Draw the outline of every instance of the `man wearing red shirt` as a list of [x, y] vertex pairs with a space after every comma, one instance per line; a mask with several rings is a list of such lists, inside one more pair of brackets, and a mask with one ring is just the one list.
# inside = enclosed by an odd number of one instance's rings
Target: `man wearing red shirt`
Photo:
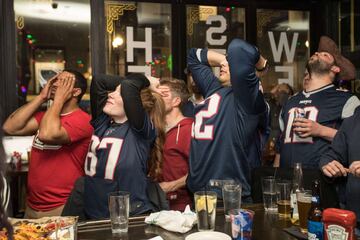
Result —
[[[45, 216], [53, 216], [60, 215], [67, 199], [74, 185], [75, 180], [84, 174], [84, 163], [93, 129], [90, 124], [90, 116], [79, 108], [78, 104], [86, 90], [87, 85], [86, 80], [79, 72], [67, 70], [50, 79], [37, 97], [17, 110], [8, 117], [3, 127], [4, 131], [11, 135], [31, 135], [36, 134], [34, 140], [31, 152], [31, 159], [29, 163], [27, 198], [27, 205], [25, 214], [25, 218], [39, 218]], [[54, 101], [51, 105], [46, 112], [37, 112], [41, 105], [50, 99]]]
[[189, 168], [188, 162], [191, 138], [191, 132], [193, 119], [184, 117], [180, 109], [183, 103], [187, 101], [190, 96], [186, 85], [184, 81], [175, 79], [160, 80], [160, 91], [162, 92], [166, 110], [166, 138], [163, 150], [163, 165], [162, 172], [163, 180], [160, 184], [163, 191], [167, 193], [167, 197], [169, 201], [170, 209], [175, 210], [183, 211], [186, 205], [191, 203], [191, 196], [186, 187], [186, 180]]

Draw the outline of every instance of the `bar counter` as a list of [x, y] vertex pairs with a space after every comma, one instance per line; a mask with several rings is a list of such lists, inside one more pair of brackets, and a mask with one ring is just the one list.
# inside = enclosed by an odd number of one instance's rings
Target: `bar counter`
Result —
[[[160, 236], [165, 240], [184, 240], [186, 236], [197, 231], [197, 226], [195, 225], [192, 230], [184, 234], [170, 232], [159, 227], [143, 223], [145, 217], [132, 217], [129, 222], [129, 229], [127, 234], [122, 236], [112, 236], [110, 224], [109, 220], [89, 222], [80, 222], [78, 226], [78, 240], [112, 240], [116, 239], [120, 240], [140, 240], [152, 238], [156, 236]], [[277, 213], [266, 213], [263, 209], [263, 204], [254, 204], [252, 205], [246, 205], [242, 208], [250, 209], [255, 211], [252, 240], [293, 240], [297, 239], [283, 231], [283, 229], [291, 226], [290, 220], [279, 219]], [[231, 224], [225, 220], [223, 209], [218, 209], [216, 217], [216, 231], [223, 232], [231, 236]]]

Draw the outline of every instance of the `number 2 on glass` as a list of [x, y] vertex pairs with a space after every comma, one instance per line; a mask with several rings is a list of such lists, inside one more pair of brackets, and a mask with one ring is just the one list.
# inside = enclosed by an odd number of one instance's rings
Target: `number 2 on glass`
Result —
[[212, 140], [213, 138], [214, 130], [214, 126], [212, 125], [207, 125], [203, 124], [204, 120], [204, 118], [210, 118], [217, 114], [221, 97], [219, 94], [214, 94], [209, 98], [204, 101], [206, 102], [207, 100], [208, 104], [208, 108], [206, 110], [202, 110], [198, 112], [195, 116], [194, 131], [193, 130], [194, 136], [194, 138], [204, 140]]
[[85, 165], [85, 171], [86, 175], [90, 176], [94, 176], [96, 173], [96, 168], [98, 163], [98, 159], [96, 155], [96, 149], [105, 149], [109, 148], [108, 157], [106, 163], [105, 170], [105, 174], [104, 178], [106, 179], [113, 180], [115, 168], [120, 154], [123, 142], [123, 139], [109, 137], [101, 139], [101, 143], [97, 136], [93, 135], [91, 140], [90, 149], [87, 155]]
[[[314, 138], [310, 137], [302, 138], [300, 137], [292, 131], [292, 127], [295, 117], [297, 109], [296, 107], [289, 109], [288, 115], [288, 119], [286, 128], [285, 135], [284, 143], [312, 143]], [[315, 107], [311, 106], [303, 108], [303, 109], [308, 119], [313, 121], [317, 121], [318, 111], [319, 110]]]

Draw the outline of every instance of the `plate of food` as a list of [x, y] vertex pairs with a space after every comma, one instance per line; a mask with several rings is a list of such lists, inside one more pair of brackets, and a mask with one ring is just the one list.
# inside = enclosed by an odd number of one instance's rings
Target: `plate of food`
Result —
[[[14, 240], [53, 240], [57, 239], [62, 240], [76, 240], [76, 235], [77, 217], [45, 217], [38, 219], [10, 219], [10, 223], [11, 223], [14, 229]], [[0, 240], [8, 240], [6, 231], [0, 231]]]
[[201, 231], [203, 232], [199, 232], [193, 233], [189, 235], [184, 239], [186, 240], [206, 240], [231, 240], [231, 237], [228, 235], [224, 233], [215, 231]]

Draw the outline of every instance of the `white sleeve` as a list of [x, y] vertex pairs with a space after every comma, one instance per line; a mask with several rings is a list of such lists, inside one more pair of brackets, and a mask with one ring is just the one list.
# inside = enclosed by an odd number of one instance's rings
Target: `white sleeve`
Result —
[[6, 209], [7, 210], [10, 198], [10, 191], [9, 187], [5, 178], [3, 176], [3, 186], [4, 184], [2, 192], [0, 194], [3, 196], [1, 196], [3, 201], [1, 202], [3, 203], [1, 203], [6, 213]]
[[342, 110], [342, 115], [341, 117], [342, 119], [350, 117], [354, 114], [355, 109], [360, 105], [360, 102], [357, 96], [353, 96], [349, 98], [345, 104]]
[[281, 131], [283, 132], [284, 130], [284, 122], [282, 118], [282, 108], [279, 114], [279, 126]]

